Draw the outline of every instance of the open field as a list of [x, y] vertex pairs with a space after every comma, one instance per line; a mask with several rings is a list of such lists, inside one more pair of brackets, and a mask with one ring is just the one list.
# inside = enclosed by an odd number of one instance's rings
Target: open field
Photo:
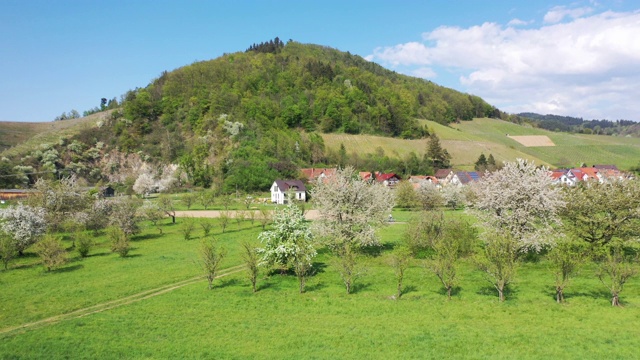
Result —
[[548, 136], [544, 135], [530, 135], [526, 136], [509, 136], [510, 138], [515, 140], [521, 144], [527, 147], [548, 146], [555, 146], [555, 144], [550, 140]]
[[39, 144], [55, 142], [61, 137], [70, 136], [77, 133], [83, 129], [95, 126], [97, 121], [109, 115], [110, 111], [106, 112], [98, 113], [82, 118], [47, 122], [0, 122], [0, 153], [5, 156], [10, 156], [21, 152], [26, 149], [33, 149], [37, 148]]
[[[452, 156], [452, 163], [457, 169], [470, 170], [480, 154], [493, 154], [496, 161], [512, 161], [518, 158], [526, 158], [532, 160], [537, 164], [553, 167], [579, 166], [582, 162], [590, 166], [596, 164], [614, 164], [623, 169], [628, 169], [638, 164], [640, 157], [640, 138], [557, 133], [494, 119], [475, 119], [446, 127], [437, 123], [422, 120], [422, 124], [426, 125], [440, 137], [442, 145]], [[390, 156], [402, 156], [412, 151], [421, 156], [425, 153], [427, 139], [407, 140], [366, 135], [330, 134], [322, 134], [327, 148], [338, 149], [343, 142], [348, 153], [355, 152], [361, 154], [374, 153], [379, 146]], [[526, 146], [513, 139], [512, 136], [547, 136], [555, 146]]]
[[[298, 294], [296, 277], [289, 275], [260, 276], [258, 293], [253, 294], [242, 272], [234, 273], [217, 280], [215, 289], [208, 291], [205, 279], [197, 280], [200, 274], [196, 250], [203, 230], [197, 228], [195, 240], [185, 241], [178, 232], [182, 219], [175, 225], [164, 222], [164, 236], [148, 226], [133, 242], [134, 249], [128, 258], [109, 253], [104, 236], [97, 238], [100, 245], [89, 258], [73, 261], [57, 271], [45, 273], [32, 254], [13, 264], [13, 269], [0, 272], [0, 316], [0, 358], [327, 358], [576, 358], [635, 358], [640, 342], [636, 329], [640, 326], [640, 280], [633, 278], [622, 293], [623, 308], [611, 308], [608, 294], [594, 276], [594, 265], [587, 265], [567, 290], [567, 305], [557, 305], [554, 299], [553, 279], [545, 260], [524, 263], [505, 303], [499, 303], [495, 291], [469, 261], [462, 262], [460, 286], [451, 301], [447, 300], [436, 277], [425, 270], [422, 260], [414, 260], [405, 280], [406, 291], [401, 300], [390, 299], [395, 289], [393, 270], [388, 264], [388, 251], [400, 240], [405, 224], [395, 224], [380, 230], [384, 245], [382, 252], [372, 252], [363, 261], [367, 269], [366, 275], [357, 281], [355, 294], [346, 295], [328, 253], [322, 250], [315, 261], [316, 274], [309, 279], [306, 293]], [[230, 270], [241, 263], [238, 245], [241, 240], [255, 241], [260, 229], [257, 225], [233, 223], [223, 235], [217, 227], [213, 232], [229, 253], [223, 268]], [[6, 332], [1, 330], [94, 306], [104, 311], [94, 312], [80, 311], [47, 324]], [[413, 213], [394, 211], [394, 217], [408, 219]], [[145, 298], [144, 292], [154, 293], [166, 288], [164, 292]], [[469, 216], [459, 211], [448, 216]], [[111, 309], [106, 304], [111, 302], [119, 304]]]

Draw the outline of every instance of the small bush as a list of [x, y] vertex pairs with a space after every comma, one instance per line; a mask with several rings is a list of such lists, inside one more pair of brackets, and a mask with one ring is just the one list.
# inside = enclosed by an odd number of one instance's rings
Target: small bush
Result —
[[44, 266], [49, 271], [58, 267], [66, 263], [67, 259], [67, 254], [65, 249], [62, 243], [59, 238], [49, 235], [41, 241], [36, 245], [36, 252], [40, 257]]
[[180, 231], [183, 234], [184, 240], [189, 240], [192, 238], [192, 234], [195, 227], [193, 220], [189, 218], [185, 218], [182, 224]]
[[82, 232], [83, 233], [77, 233], [75, 242], [76, 244], [76, 248], [80, 256], [83, 258], [87, 257], [92, 248], [94, 244], [93, 240], [86, 233]]
[[118, 253], [120, 257], [126, 257], [130, 250], [130, 244], [129, 239], [123, 231], [118, 227], [111, 227], [108, 231], [108, 236], [111, 241], [111, 252]]

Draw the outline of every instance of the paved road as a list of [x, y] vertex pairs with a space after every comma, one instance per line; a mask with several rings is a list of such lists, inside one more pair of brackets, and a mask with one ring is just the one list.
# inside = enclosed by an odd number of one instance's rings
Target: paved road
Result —
[[[215, 218], [220, 217], [220, 213], [225, 211], [213, 210], [201, 210], [197, 211], [176, 211], [176, 218], [192, 217], [211, 218]], [[305, 210], [305, 218], [308, 220], [314, 220], [319, 218], [319, 214], [318, 210]], [[235, 217], [235, 214], [242, 210], [230, 210], [226, 212], [229, 214], [229, 217]], [[249, 211], [253, 211], [257, 219], [260, 215], [260, 212], [253, 210], [247, 210]]]

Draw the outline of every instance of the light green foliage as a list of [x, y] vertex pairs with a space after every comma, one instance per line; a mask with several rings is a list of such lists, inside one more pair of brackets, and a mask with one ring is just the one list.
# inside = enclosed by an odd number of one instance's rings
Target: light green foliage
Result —
[[180, 229], [181, 234], [182, 232], [183, 238], [183, 239], [188, 241], [192, 238], [192, 234], [195, 228], [195, 224], [192, 218], [188, 217], [186, 217], [182, 219], [182, 223]]
[[241, 242], [242, 250], [242, 258], [244, 263], [246, 267], [247, 275], [248, 280], [251, 282], [253, 293], [257, 292], [257, 288], [256, 285], [259, 273], [260, 263], [260, 258], [258, 252], [258, 248], [252, 244], [246, 241]]
[[229, 212], [225, 211], [221, 211], [219, 214], [219, 224], [222, 230], [222, 233], [224, 233], [231, 220], [231, 218]]
[[146, 202], [140, 207], [139, 211], [143, 219], [148, 220], [153, 226], [157, 228], [160, 234], [164, 233], [163, 232], [160, 222], [165, 218], [165, 213], [160, 207], [157, 202], [144, 201]]
[[416, 193], [414, 189], [413, 184], [407, 181], [402, 181], [396, 185], [395, 192], [395, 198], [396, 202], [395, 206], [401, 208], [416, 208], [420, 206], [420, 202]]
[[[606, 288], [610, 291], [612, 298], [611, 302], [612, 306], [621, 306], [620, 300], [619, 296], [628, 280], [638, 273], [637, 262], [637, 248], [629, 249], [624, 247], [622, 243], [615, 243], [607, 247], [607, 252], [603, 260], [601, 261], [596, 273], [598, 278]], [[633, 253], [634, 255], [627, 254], [629, 252]]]
[[556, 246], [549, 252], [548, 256], [551, 266], [551, 270], [554, 275], [555, 279], [556, 300], [559, 304], [565, 302], [564, 293], [565, 288], [569, 285], [570, 281], [575, 275], [579, 266], [585, 262], [588, 250], [584, 243], [579, 242], [571, 238], [564, 238], [557, 241]]
[[74, 239], [74, 244], [76, 245], [76, 249], [81, 257], [84, 258], [88, 256], [90, 252], [94, 245], [93, 239], [84, 231], [76, 230], [72, 235]]
[[204, 233], [204, 237], [208, 237], [213, 226], [213, 224], [210, 220], [205, 218], [206, 219], [201, 219], [199, 223]]
[[200, 203], [204, 208], [206, 211], [210, 206], [214, 204], [215, 200], [215, 192], [212, 190], [205, 190], [201, 192], [200, 191], [199, 196]]
[[627, 181], [617, 181], [601, 184], [593, 182], [566, 189], [567, 205], [563, 212], [561, 213], [567, 230], [586, 242], [596, 246], [606, 245], [616, 238], [624, 240], [637, 237], [640, 233], [640, 185], [636, 179]]
[[48, 235], [36, 245], [35, 251], [39, 255], [46, 270], [49, 271], [57, 268], [67, 262], [67, 253], [62, 243], [58, 237], [52, 235]]
[[110, 241], [111, 247], [111, 251], [118, 254], [121, 257], [126, 257], [130, 250], [130, 242], [129, 238], [124, 231], [120, 228], [116, 226], [113, 226], [107, 229], [107, 235]]
[[505, 290], [514, 280], [518, 264], [518, 254], [520, 250], [520, 246], [517, 240], [510, 236], [509, 232], [492, 232], [483, 234], [484, 240], [484, 246], [476, 258], [478, 268], [484, 273], [485, 277], [497, 290], [500, 302], [505, 301]]
[[188, 211], [194, 203], [196, 199], [194, 195], [190, 193], [184, 193], [186, 194], [182, 194], [181, 199], [182, 203], [187, 207]]
[[412, 255], [410, 250], [405, 247], [401, 246], [393, 250], [389, 260], [390, 264], [394, 270], [395, 277], [397, 285], [395, 299], [400, 299], [403, 293], [403, 283], [405, 276], [405, 272], [409, 267], [411, 263]]
[[4, 269], [7, 270], [9, 264], [18, 254], [18, 250], [15, 243], [12, 238], [8, 235], [4, 233], [0, 232], [0, 257], [4, 265]]
[[138, 210], [143, 203], [138, 199], [132, 198], [120, 198], [112, 203], [111, 224], [118, 227], [128, 238], [140, 232], [139, 222], [141, 218]]
[[226, 256], [226, 250], [223, 248], [219, 248], [216, 239], [212, 238], [207, 238], [202, 240], [200, 247], [200, 256], [202, 264], [208, 283], [209, 290], [213, 289], [213, 282], [220, 267], [222, 261]]

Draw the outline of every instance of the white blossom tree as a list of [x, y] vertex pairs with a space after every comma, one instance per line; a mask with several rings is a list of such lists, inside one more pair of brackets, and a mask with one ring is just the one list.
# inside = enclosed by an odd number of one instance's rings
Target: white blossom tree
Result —
[[379, 245], [379, 241], [374, 229], [384, 224], [393, 207], [395, 199], [390, 189], [382, 184], [376, 183], [371, 184], [361, 180], [357, 172], [351, 166], [337, 171], [330, 181], [318, 182], [311, 196], [320, 215], [319, 219], [314, 222], [314, 232], [325, 240], [328, 247], [335, 250], [345, 244], [354, 245], [358, 247]]
[[4, 233], [10, 236], [13, 240], [16, 249], [21, 256], [25, 249], [39, 240], [41, 236], [45, 234], [47, 230], [47, 223], [45, 219], [45, 211], [43, 208], [27, 206], [19, 203], [17, 206], [11, 206], [0, 211], [0, 218], [2, 221], [0, 227]]
[[143, 197], [154, 191], [156, 188], [156, 182], [151, 174], [145, 172], [140, 174], [137, 178], [133, 186], [133, 190], [138, 194], [143, 196]]
[[506, 162], [503, 168], [488, 175], [483, 179], [476, 188], [476, 196], [475, 207], [476, 213], [484, 226], [506, 234], [517, 242], [521, 251], [540, 251], [543, 247], [553, 245], [554, 232], [561, 223], [558, 214], [565, 204], [561, 190], [553, 184], [546, 168], [537, 168], [532, 162], [518, 158], [516, 162]]
[[308, 225], [305, 221], [304, 217], [300, 209], [291, 202], [285, 208], [276, 211], [273, 218], [273, 230], [264, 231], [259, 234], [258, 238], [264, 246], [263, 248], [258, 248], [257, 251], [262, 257], [262, 264], [273, 266], [279, 266], [282, 270], [292, 266], [298, 267], [300, 262], [304, 262], [310, 265], [317, 253], [314, 247], [313, 237]]

